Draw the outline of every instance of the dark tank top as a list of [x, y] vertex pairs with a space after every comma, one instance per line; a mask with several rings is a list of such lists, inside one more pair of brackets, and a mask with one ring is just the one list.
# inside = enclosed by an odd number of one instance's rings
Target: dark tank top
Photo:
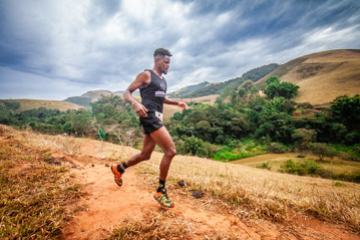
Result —
[[167, 88], [167, 84], [165, 80], [166, 79], [161, 79], [151, 70], [146, 70], [144, 71], [149, 71], [151, 74], [151, 81], [149, 85], [145, 87], [140, 87], [140, 93], [142, 100], [142, 105], [144, 105], [148, 111], [148, 113], [153, 113], [156, 111], [162, 113], [163, 113], [163, 106], [166, 94]]

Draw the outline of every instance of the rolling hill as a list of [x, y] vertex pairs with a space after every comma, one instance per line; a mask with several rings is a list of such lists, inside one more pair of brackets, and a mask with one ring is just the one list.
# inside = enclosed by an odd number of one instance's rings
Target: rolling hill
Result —
[[85, 107], [78, 105], [77, 104], [65, 101], [47, 100], [26, 99], [12, 99], [11, 101], [20, 103], [20, 107], [17, 111], [21, 112], [22, 111], [30, 109], [38, 108], [42, 107], [50, 109], [57, 109], [61, 111], [65, 111], [69, 109], [72, 109], [77, 110], [83, 108], [85, 109]]
[[107, 96], [112, 94], [114, 95], [118, 95], [108, 90], [95, 90], [93, 91], [89, 91], [86, 93], [81, 95], [80, 97], [90, 98], [91, 100], [91, 102], [97, 101], [101, 96], [102, 95]]
[[314, 105], [320, 105], [332, 102], [336, 97], [344, 95], [353, 96], [360, 93], [360, 50], [352, 50], [334, 50], [315, 53], [303, 56], [290, 61], [282, 65], [259, 80], [255, 85], [261, 89], [264, 89], [266, 79], [270, 76], [279, 76], [282, 81], [290, 82], [296, 84], [300, 87], [298, 94], [294, 101], [301, 103], [304, 102], [308, 102]]

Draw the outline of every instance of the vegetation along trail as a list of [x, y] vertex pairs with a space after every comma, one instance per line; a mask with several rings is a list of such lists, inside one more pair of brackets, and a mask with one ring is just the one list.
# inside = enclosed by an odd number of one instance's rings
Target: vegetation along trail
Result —
[[[297, 215], [284, 222], [249, 217], [252, 211], [245, 208], [231, 206], [207, 193], [204, 198], [197, 199], [190, 195], [191, 191], [178, 186], [174, 181], [170, 194], [176, 205], [174, 209], [168, 210], [159, 206], [152, 196], [154, 187], [150, 185], [156, 185], [156, 174], [151, 165], [134, 169], [129, 169], [124, 177], [124, 186], [120, 188], [115, 184], [106, 164], [107, 159], [97, 160], [116, 150], [116, 146], [109, 145], [101, 147], [96, 141], [83, 145], [80, 151], [90, 155], [77, 159], [81, 162], [84, 159], [81, 167], [71, 169], [78, 176], [74, 180], [84, 185], [85, 196], [76, 204], [85, 206], [86, 210], [78, 213], [76, 217], [71, 220], [65, 234], [65, 239], [97, 239], [103, 237], [113, 237], [126, 238], [133, 235], [136, 227], [139, 235], [135, 234], [133, 238], [140, 238], [147, 239], [145, 229], [153, 231], [152, 238], [160, 234], [168, 233], [171, 239], [294, 239], [359, 239], [359, 235], [348, 233], [339, 225], [324, 223], [313, 218], [303, 218], [302, 214]], [[137, 150], [122, 147], [124, 155], [133, 154]], [[160, 159], [161, 153], [154, 153], [151, 162]], [[178, 156], [174, 161], [179, 163], [183, 160], [184, 156]], [[193, 158], [187, 158], [188, 162]]]
[[[348, 183], [346, 188], [336, 188], [330, 180], [301, 177], [271, 172], [239, 165], [229, 164], [196, 157], [178, 156], [173, 160], [169, 182], [169, 194], [176, 204], [174, 209], [163, 209], [152, 197], [154, 187], [157, 183], [157, 169], [162, 153], [154, 152], [150, 160], [126, 172], [124, 178], [124, 186], [120, 188], [115, 184], [109, 166], [139, 151], [132, 148], [95, 140], [74, 138], [67, 136], [52, 136], [35, 133], [31, 131], [18, 131], [0, 124], [0, 137], [2, 162], [1, 167], [3, 197], [7, 193], [7, 181], [20, 177], [29, 181], [33, 175], [39, 180], [37, 173], [43, 169], [51, 169], [65, 173], [65, 177], [49, 178], [50, 182], [70, 193], [79, 186], [81, 194], [59, 209], [65, 209], [62, 221], [55, 225], [56, 231], [46, 227], [50, 223], [45, 219], [44, 224], [21, 225], [20, 216], [26, 222], [38, 222], [47, 216], [35, 213], [33, 217], [20, 215], [18, 209], [7, 209], [32, 196], [23, 194], [19, 197], [6, 199], [6, 204], [0, 206], [3, 210], [6, 224], [0, 224], [0, 236], [11, 239], [30, 237], [36, 239], [360, 239], [359, 230], [358, 203], [360, 188], [358, 184]], [[32, 191], [33, 196], [44, 188], [32, 190], [37, 184], [28, 181], [27, 191]], [[53, 200], [51, 196], [47, 201], [36, 200], [33, 206], [37, 206]], [[194, 193], [201, 191], [204, 196], [196, 198]], [[49, 202], [55, 208], [61, 202]], [[18, 225], [22, 229], [8, 227]], [[4, 174], [11, 174], [10, 179]], [[35, 210], [32, 206], [29, 213]], [[52, 190], [47, 194], [55, 194]], [[46, 181], [41, 184], [46, 187]]]

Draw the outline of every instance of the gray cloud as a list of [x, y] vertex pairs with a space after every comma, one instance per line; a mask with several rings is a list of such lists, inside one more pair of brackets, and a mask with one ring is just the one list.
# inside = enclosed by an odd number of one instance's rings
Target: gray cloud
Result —
[[89, 90], [106, 89], [113, 91], [125, 89], [139, 72], [153, 66], [152, 53], [158, 47], [166, 47], [173, 52], [171, 67], [167, 78], [170, 91], [189, 85], [205, 81], [216, 82], [240, 76], [246, 71], [259, 66], [273, 62], [282, 63], [303, 55], [324, 50], [350, 48], [360, 48], [360, 1], [354, 1], [229, 1], [182, 1], [168, 0], [148, 1], [138, 0], [80, 1], [16, 0], [8, 1], [0, 0], [0, 98], [31, 98], [64, 99], [70, 96], [79, 95]]

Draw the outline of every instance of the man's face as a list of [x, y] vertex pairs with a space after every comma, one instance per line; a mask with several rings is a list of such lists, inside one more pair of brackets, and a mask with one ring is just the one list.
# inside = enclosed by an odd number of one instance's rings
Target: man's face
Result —
[[170, 57], [165, 55], [166, 56], [160, 56], [157, 60], [159, 65], [158, 65], [163, 74], [167, 74], [170, 64]]

